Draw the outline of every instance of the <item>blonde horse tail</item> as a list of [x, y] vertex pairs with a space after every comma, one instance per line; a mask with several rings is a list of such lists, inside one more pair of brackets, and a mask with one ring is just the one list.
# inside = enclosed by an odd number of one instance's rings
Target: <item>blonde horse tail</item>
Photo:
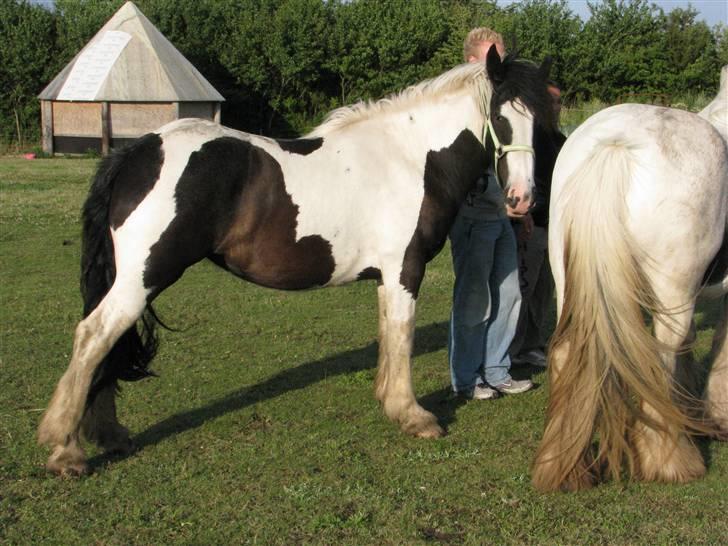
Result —
[[[639, 420], [661, 431], [685, 430], [691, 419], [672, 402], [677, 390], [663, 367], [660, 353], [664, 348], [645, 324], [644, 313], [657, 311], [658, 304], [642, 267], [643, 259], [627, 228], [626, 195], [636, 165], [629, 142], [619, 140], [600, 143], [563, 185], [561, 226], [564, 248], [563, 262], [565, 279], [562, 310], [549, 350], [550, 398], [544, 435], [533, 464], [533, 484], [540, 491], [575, 490], [590, 487], [603, 471], [619, 480], [625, 462], [631, 475], [638, 473], [637, 460], [629, 445], [634, 423]], [[643, 411], [644, 404], [649, 405], [662, 419], [658, 422]], [[595, 454], [592, 444], [596, 434], [600, 446]]]

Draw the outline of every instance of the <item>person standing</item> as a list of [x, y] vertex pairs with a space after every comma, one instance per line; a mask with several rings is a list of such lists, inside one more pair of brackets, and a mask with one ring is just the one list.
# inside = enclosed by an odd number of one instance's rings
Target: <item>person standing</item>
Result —
[[[478, 182], [460, 209], [450, 233], [450, 237], [455, 278], [448, 344], [448, 351], [452, 388], [459, 395], [472, 399], [493, 399], [501, 393], [513, 394], [525, 392], [534, 386], [530, 380], [514, 380], [509, 373], [511, 364], [508, 350], [514, 335], [519, 314], [521, 297], [519, 287], [515, 236], [509, 219], [503, 189], [499, 186], [491, 166]], [[506, 53], [501, 35], [488, 28], [476, 28], [469, 33], [464, 43], [464, 61], [484, 63], [489, 49], [494, 45], [502, 58]]]
[[535, 167], [534, 172], [536, 189], [534, 206], [530, 213], [533, 220], [533, 226], [527, 234], [527, 224], [515, 225], [518, 244], [518, 263], [522, 300], [520, 313], [515, 335], [509, 350], [513, 364], [546, 367], [545, 349], [548, 338], [545, 327], [546, 318], [553, 302], [554, 284], [548, 258], [548, 212], [550, 201], [551, 182], [554, 165], [559, 152], [567, 138], [559, 131], [558, 122], [561, 106], [561, 91], [554, 82], [549, 82], [548, 87], [553, 103], [555, 127], [545, 128], [538, 125], [534, 126]]

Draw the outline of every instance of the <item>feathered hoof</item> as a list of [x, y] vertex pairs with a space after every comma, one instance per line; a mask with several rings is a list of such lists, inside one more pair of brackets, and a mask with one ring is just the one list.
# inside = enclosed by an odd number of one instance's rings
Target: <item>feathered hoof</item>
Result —
[[50, 472], [65, 478], [79, 477], [90, 473], [83, 451], [80, 447], [58, 446], [48, 460], [45, 468]]
[[696, 446], [684, 436], [678, 440], [677, 444], [670, 442], [665, 442], [649, 445], [637, 443], [638, 465], [637, 478], [641, 480], [669, 483], [685, 483], [695, 480], [704, 476], [706, 469], [702, 456]]
[[420, 438], [427, 438], [429, 439], [442, 437], [447, 433], [439, 424], [436, 417], [433, 414], [421, 409], [416, 416], [409, 419], [402, 423], [401, 427], [402, 431], [410, 435]]
[[714, 428], [714, 430], [710, 436], [713, 439], [719, 441], [728, 441], [728, 418], [724, 417], [718, 418], [712, 417], [711, 421]]

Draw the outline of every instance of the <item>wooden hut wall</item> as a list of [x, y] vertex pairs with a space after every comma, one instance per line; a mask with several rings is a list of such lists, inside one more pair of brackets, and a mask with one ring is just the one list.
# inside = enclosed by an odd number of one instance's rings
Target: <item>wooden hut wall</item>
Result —
[[88, 150], [101, 151], [101, 142], [100, 138], [102, 127], [101, 111], [102, 107], [101, 103], [93, 102], [52, 102], [53, 130], [53, 148], [56, 153], [84, 153]]
[[182, 103], [179, 103], [179, 118], [199, 118], [213, 120], [215, 112], [215, 104], [210, 102], [186, 102]]
[[134, 138], [156, 130], [162, 126], [176, 119], [176, 108], [175, 103], [109, 103], [111, 132], [112, 139], [119, 138]]

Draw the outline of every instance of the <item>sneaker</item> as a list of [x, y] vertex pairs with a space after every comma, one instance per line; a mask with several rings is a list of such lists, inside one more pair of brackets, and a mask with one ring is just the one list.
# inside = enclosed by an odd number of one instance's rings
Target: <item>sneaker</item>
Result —
[[535, 349], [527, 353], [518, 355], [511, 359], [513, 365], [529, 365], [539, 367], [547, 367], [547, 362], [546, 357], [543, 351]]
[[533, 388], [533, 384], [530, 379], [518, 380], [510, 379], [509, 381], [493, 386], [492, 389], [505, 394], [517, 394], [525, 392]]
[[499, 392], [489, 386], [481, 383], [482, 384], [477, 384], [474, 388], [469, 390], [457, 391], [457, 395], [469, 399], [485, 400], [497, 398]]

